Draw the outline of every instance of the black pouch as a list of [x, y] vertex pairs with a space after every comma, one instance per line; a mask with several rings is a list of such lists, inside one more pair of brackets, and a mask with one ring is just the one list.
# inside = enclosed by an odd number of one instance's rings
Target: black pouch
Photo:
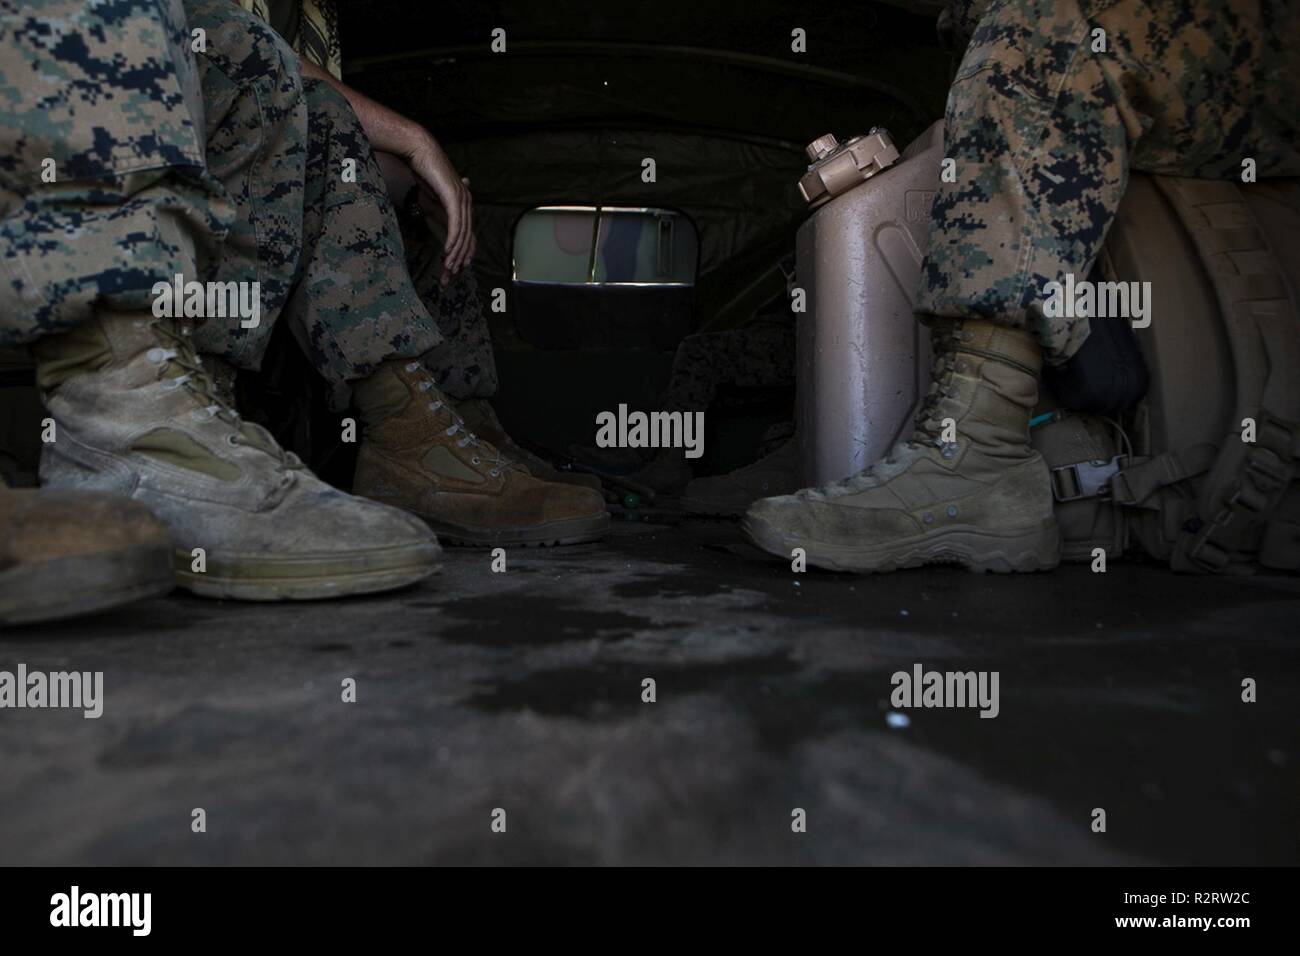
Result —
[[1044, 382], [1060, 402], [1070, 410], [1098, 415], [1115, 415], [1137, 403], [1147, 393], [1149, 375], [1136, 335], [1128, 321], [1120, 318], [1089, 319], [1091, 332], [1082, 347], [1066, 362], [1060, 365], [1045, 365], [1043, 374]]

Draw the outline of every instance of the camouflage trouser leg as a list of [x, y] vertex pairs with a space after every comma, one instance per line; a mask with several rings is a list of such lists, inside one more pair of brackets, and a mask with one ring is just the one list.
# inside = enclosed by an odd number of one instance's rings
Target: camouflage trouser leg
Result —
[[664, 406], [667, 411], [705, 411], [715, 398], [720, 386], [726, 384], [741, 387], [771, 387], [791, 385], [794, 381], [795, 336], [793, 326], [785, 323], [755, 323], [743, 328], [690, 335], [683, 339], [675, 354]]
[[196, 256], [208, 255], [230, 224], [231, 208], [203, 167], [202, 108], [184, 15], [177, 1], [93, 4], [78, 0], [0, 0], [0, 345], [24, 343], [66, 329], [89, 316], [93, 308], [138, 309], [150, 307], [154, 283], [197, 274]]
[[312, 363], [326, 379], [337, 385], [364, 377], [385, 358], [415, 356], [438, 344], [438, 331], [409, 282], [396, 219], [368, 141], [356, 117], [342, 96], [323, 82], [302, 78], [296, 54], [261, 20], [226, 0], [185, 0], [191, 23], [207, 29], [207, 50], [200, 58], [207, 123], [209, 165], [235, 199], [239, 217], [214, 278], [223, 281], [259, 281], [261, 294], [261, 323], [254, 329], [243, 329], [237, 320], [207, 320], [194, 334], [200, 349], [248, 370], [260, 367], [276, 319], [283, 314]]
[[208, 318], [195, 331], [195, 342], [203, 352], [218, 355], [240, 368], [258, 369], [277, 317], [288, 301], [303, 240], [302, 186], [306, 161], [305, 139], [307, 110], [296, 55], [266, 24], [228, 0], [183, 0], [191, 28], [204, 30], [205, 47], [198, 56], [206, 118], [206, 149], [209, 169], [223, 184], [236, 205], [236, 219], [213, 272], [205, 278], [227, 282], [260, 283], [260, 325], [244, 330], [237, 318]]
[[489, 398], [495, 395], [499, 384], [493, 347], [477, 279], [472, 269], [463, 269], [444, 289], [439, 284], [442, 268], [442, 244], [434, 239], [422, 222], [404, 229], [410, 275], [421, 300], [435, 319], [443, 342], [422, 356], [424, 363], [434, 376], [438, 387], [455, 399]]
[[412, 286], [396, 216], [366, 134], [346, 99], [323, 80], [305, 80], [309, 127], [304, 212], [304, 245], [299, 277], [285, 313], [291, 327], [316, 369], [335, 384], [364, 378], [384, 359], [419, 356], [441, 342], [440, 332]]
[[[956, 182], [942, 183], [934, 199], [929, 252], [923, 266], [916, 310], [923, 315], [985, 318], [1035, 330], [1053, 363], [1070, 357], [1088, 336], [1087, 320], [1043, 317], [1043, 286], [1070, 273], [1081, 279], [1091, 269], [1126, 189], [1129, 169], [1204, 177], [1240, 177], [1243, 159], [1255, 159], [1260, 177], [1300, 174], [1300, 144], [1294, 119], [1300, 94], [1293, 37], [1300, 31], [1300, 6], [1278, 0], [994, 0], [981, 18], [948, 97], [945, 155], [955, 161]], [[1104, 31], [1105, 50], [1096, 49], [1099, 28]]]

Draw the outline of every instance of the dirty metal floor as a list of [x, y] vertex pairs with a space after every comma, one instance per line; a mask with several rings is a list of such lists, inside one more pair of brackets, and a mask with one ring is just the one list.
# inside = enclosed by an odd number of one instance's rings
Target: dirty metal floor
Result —
[[[271, 606], [223, 604], [177, 595], [79, 622], [0, 633], [0, 668], [104, 670], [106, 710], [98, 721], [65, 711], [0, 711], [0, 863], [123, 864], [170, 863], [1300, 863], [1300, 579], [1292, 577], [1184, 578], [1153, 566], [1115, 565], [1104, 575], [1073, 566], [1050, 575], [999, 577], [938, 568], [871, 579], [792, 571], [747, 549], [732, 522], [695, 520], [672, 526], [622, 522], [602, 545], [509, 553], [506, 574], [492, 574], [486, 552], [448, 552], [441, 576], [417, 590], [347, 602]], [[981, 720], [975, 711], [911, 710], [907, 727], [888, 724], [890, 675], [918, 663], [929, 669], [998, 670], [1001, 715]], [[1257, 679], [1259, 703], [1241, 702], [1241, 680]], [[341, 702], [343, 678], [357, 679], [357, 703]], [[657, 703], [641, 702], [642, 678], [656, 679]], [[506, 833], [490, 832], [493, 808], [506, 809]], [[194, 807], [206, 810], [207, 832], [190, 832]], [[793, 809], [807, 811], [807, 833], [791, 832]], [[1106, 809], [1106, 833], [1091, 832], [1092, 810]]]

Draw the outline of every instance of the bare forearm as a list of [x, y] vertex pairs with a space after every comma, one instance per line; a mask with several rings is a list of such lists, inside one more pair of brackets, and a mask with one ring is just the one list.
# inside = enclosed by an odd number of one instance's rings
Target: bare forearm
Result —
[[429, 135], [422, 127], [338, 80], [325, 70], [305, 59], [300, 59], [303, 76], [326, 81], [342, 94], [349, 102], [365, 130], [373, 149], [409, 159], [423, 146]]
[[417, 185], [418, 180], [406, 161], [388, 152], [376, 151], [375, 158], [385, 181], [388, 193], [396, 206], [401, 207], [409, 195], [411, 188]]
[[[359, 120], [380, 163], [391, 194], [399, 201], [410, 193], [410, 183], [416, 183], [422, 209], [433, 203], [444, 216], [446, 224], [442, 281], [444, 286], [472, 259], [476, 246], [472, 226], [472, 199], [467, 186], [436, 139], [423, 127], [344, 84], [319, 66], [299, 57], [300, 70], [303, 77], [327, 82], [346, 98]], [[385, 154], [399, 158], [399, 163], [385, 161]]]
[[[462, 179], [436, 139], [422, 127], [335, 79], [324, 70], [302, 59], [301, 68], [304, 77], [326, 81], [347, 99], [365, 130], [387, 181], [391, 195], [399, 202], [408, 195], [411, 181], [420, 185], [421, 207], [429, 211], [425, 200], [435, 203], [445, 217], [446, 229], [442, 282], [444, 286], [472, 259], [476, 246], [472, 230], [472, 200], [467, 187], [467, 180]], [[386, 161], [385, 156], [399, 159], [396, 163]]]

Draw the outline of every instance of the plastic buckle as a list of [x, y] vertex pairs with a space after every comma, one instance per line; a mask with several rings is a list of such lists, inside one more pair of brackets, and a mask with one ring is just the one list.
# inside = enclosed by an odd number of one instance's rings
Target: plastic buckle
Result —
[[1063, 503], [1093, 497], [1108, 499], [1111, 495], [1110, 482], [1127, 464], [1127, 455], [1117, 455], [1109, 461], [1101, 460], [1090, 460], [1059, 466], [1050, 470], [1050, 475], [1053, 495], [1056, 500]]
[[1220, 526], [1216, 524], [1202, 534], [1199, 538], [1187, 551], [1186, 555], [1189, 561], [1196, 569], [1211, 573], [1217, 573], [1223, 570], [1231, 560], [1232, 554], [1231, 550], [1210, 539], [1210, 533]]
[[[1291, 482], [1292, 470], [1288, 463], [1267, 448], [1257, 448], [1251, 450], [1247, 457], [1245, 471], [1256, 491], [1266, 499], [1272, 500]], [[1263, 501], [1256, 507], [1252, 507], [1252, 503], [1247, 502], [1247, 507], [1259, 512], [1269, 505]]]

